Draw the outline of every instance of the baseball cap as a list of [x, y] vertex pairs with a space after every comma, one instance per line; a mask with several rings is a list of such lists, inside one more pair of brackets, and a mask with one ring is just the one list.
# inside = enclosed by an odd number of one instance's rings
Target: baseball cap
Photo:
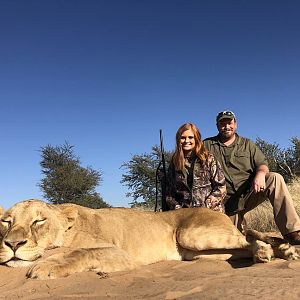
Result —
[[219, 112], [216, 118], [216, 120], [217, 122], [223, 119], [236, 119], [236, 118], [235, 114], [232, 111], [226, 110], [225, 111]]

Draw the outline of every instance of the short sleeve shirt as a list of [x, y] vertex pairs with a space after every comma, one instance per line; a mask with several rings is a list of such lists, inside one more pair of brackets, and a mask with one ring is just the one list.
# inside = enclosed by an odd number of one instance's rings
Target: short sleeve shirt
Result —
[[227, 199], [235, 195], [239, 197], [245, 193], [250, 187], [253, 178], [254, 178], [256, 170], [260, 165], [268, 165], [267, 161], [265, 156], [255, 143], [248, 139], [240, 136], [236, 134], [236, 139], [231, 145], [227, 146], [220, 142], [217, 136], [205, 139], [204, 142], [206, 149], [213, 153], [216, 158], [220, 163], [225, 174], [227, 190]]

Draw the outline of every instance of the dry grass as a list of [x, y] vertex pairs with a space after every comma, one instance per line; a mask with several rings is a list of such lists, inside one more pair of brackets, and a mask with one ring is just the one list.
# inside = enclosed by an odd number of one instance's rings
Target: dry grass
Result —
[[[256, 208], [250, 212], [245, 215], [248, 227], [261, 231], [279, 231], [274, 221], [272, 206], [269, 202], [265, 201], [265, 202], [261, 204]], [[294, 201], [294, 205], [299, 216], [300, 213], [300, 179], [296, 179], [288, 185], [288, 188]]]

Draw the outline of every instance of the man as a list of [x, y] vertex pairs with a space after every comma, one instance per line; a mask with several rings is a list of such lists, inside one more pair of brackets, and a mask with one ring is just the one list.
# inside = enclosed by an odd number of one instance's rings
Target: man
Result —
[[237, 127], [237, 122], [235, 114], [231, 111], [223, 111], [218, 114], [216, 120], [218, 132], [217, 136], [208, 138], [204, 140], [204, 145], [220, 162], [224, 172], [226, 180], [227, 194], [225, 201], [225, 209], [227, 216], [239, 216], [239, 222], [242, 220], [245, 213], [253, 209], [268, 198], [273, 207], [274, 217], [276, 223], [280, 231], [286, 240], [291, 244], [296, 245], [300, 245], [300, 219], [296, 212], [292, 199], [282, 176], [279, 173], [269, 172], [267, 160], [262, 152], [251, 140], [241, 137], [236, 133]]

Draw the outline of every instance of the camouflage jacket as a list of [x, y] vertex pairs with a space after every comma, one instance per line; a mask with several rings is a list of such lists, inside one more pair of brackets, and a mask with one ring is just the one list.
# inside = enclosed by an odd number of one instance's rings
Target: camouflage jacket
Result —
[[217, 211], [224, 212], [224, 199], [226, 195], [226, 186], [224, 174], [218, 161], [216, 161], [213, 155], [209, 154], [208, 158], [204, 166], [202, 166], [198, 158], [193, 158], [190, 166], [188, 172], [176, 171], [173, 163], [171, 163], [168, 170], [167, 179], [166, 198], [169, 209], [192, 207], [206, 207]]

